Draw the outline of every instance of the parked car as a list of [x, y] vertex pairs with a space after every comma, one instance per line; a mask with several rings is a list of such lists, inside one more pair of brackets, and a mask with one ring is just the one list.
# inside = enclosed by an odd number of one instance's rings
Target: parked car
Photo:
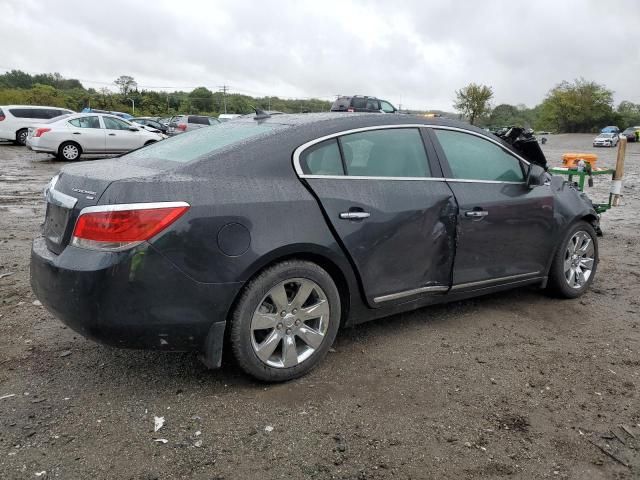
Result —
[[116, 116], [124, 119], [129, 121], [130, 119], [134, 118], [133, 115], [124, 112], [112, 111], [108, 111], [104, 110], [94, 109], [87, 107], [83, 109], [81, 113], [95, 113], [108, 114]]
[[625, 136], [628, 142], [635, 142], [636, 140], [636, 136], [635, 132], [640, 130], [640, 126], [636, 126], [632, 127], [628, 127], [620, 134]]
[[70, 327], [87, 337], [117, 346], [201, 352], [206, 366], [220, 367], [223, 346], [227, 345], [244, 371], [264, 381], [285, 381], [307, 373], [326, 355], [341, 327], [441, 302], [458, 300], [526, 285], [538, 286], [566, 299], [580, 297], [592, 284], [598, 263], [598, 217], [590, 200], [561, 177], [545, 173], [546, 160], [535, 139], [510, 138], [519, 150], [499, 138], [469, 124], [438, 118], [429, 119], [402, 115], [324, 114], [249, 117], [180, 135], [112, 160], [65, 166], [46, 188], [47, 207], [42, 236], [34, 240], [31, 258], [31, 283], [38, 300]]
[[220, 114], [218, 117], [218, 119], [222, 122], [223, 122], [240, 117], [242, 115], [238, 114]]
[[175, 135], [209, 126], [218, 125], [223, 122], [214, 117], [195, 115], [180, 115], [172, 117], [172, 118], [169, 124], [168, 133], [170, 135]]
[[355, 95], [357, 96], [342, 96], [337, 98], [332, 104], [331, 111], [336, 112], [358, 112], [381, 113], [396, 113], [397, 109], [390, 103], [384, 100], [381, 100], [375, 97], [363, 96]]
[[168, 132], [168, 126], [161, 123], [157, 120], [153, 118], [149, 117], [138, 117], [130, 120], [131, 122], [146, 126], [151, 127], [165, 134], [169, 133]]
[[617, 146], [619, 139], [619, 133], [600, 133], [593, 141], [593, 146], [595, 147], [604, 146], [609, 147], [613, 147]]
[[620, 129], [616, 126], [607, 126], [603, 128], [600, 133], [612, 133], [617, 135], [620, 133]]
[[25, 145], [29, 127], [41, 122], [47, 120], [64, 115], [76, 113], [71, 110], [55, 107], [16, 105], [10, 105], [8, 106], [0, 106], [0, 139], [9, 140], [14, 142], [19, 145]]
[[71, 161], [77, 160], [84, 154], [113, 154], [127, 152], [158, 141], [166, 137], [156, 130], [150, 131], [146, 130], [144, 126], [133, 124], [116, 116], [104, 114], [86, 114], [81, 113], [53, 119], [48, 122], [35, 125], [28, 129], [27, 145], [32, 151], [50, 153], [57, 156], [60, 160]]

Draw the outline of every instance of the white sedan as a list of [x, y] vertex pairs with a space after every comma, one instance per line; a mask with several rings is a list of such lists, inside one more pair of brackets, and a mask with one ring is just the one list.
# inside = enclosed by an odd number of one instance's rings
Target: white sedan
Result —
[[618, 144], [619, 138], [619, 134], [615, 133], [600, 133], [593, 141], [593, 147], [603, 146], [614, 147]]
[[113, 115], [90, 113], [84, 113], [59, 117], [48, 122], [35, 125], [29, 128], [26, 144], [32, 151], [50, 153], [57, 156], [60, 160], [71, 161], [78, 160], [82, 154], [114, 154], [127, 152], [161, 140], [167, 137], [158, 131], [144, 128], [140, 125], [133, 124]]

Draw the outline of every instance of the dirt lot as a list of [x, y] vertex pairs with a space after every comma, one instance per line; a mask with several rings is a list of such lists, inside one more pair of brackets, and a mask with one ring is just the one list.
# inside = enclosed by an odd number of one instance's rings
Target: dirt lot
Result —
[[[123, 479], [299, 479], [537, 478], [640, 478], [640, 215], [640, 144], [629, 145], [624, 206], [602, 217], [601, 263], [594, 286], [581, 300], [555, 301], [530, 288], [413, 312], [343, 331], [325, 363], [306, 378], [273, 387], [252, 382], [231, 364], [218, 371], [207, 371], [193, 355], [114, 350], [88, 341], [69, 330], [38, 304], [29, 287], [29, 249], [43, 216], [42, 190], [47, 180], [64, 164], [21, 148], [0, 144], [0, 478]], [[558, 164], [561, 151], [590, 150], [591, 135], [552, 135], [545, 147], [550, 162]], [[614, 165], [615, 151], [600, 148], [601, 164]], [[609, 187], [607, 180], [602, 188], [591, 189], [593, 196], [605, 199]], [[165, 426], [154, 434], [154, 416], [166, 418]]]

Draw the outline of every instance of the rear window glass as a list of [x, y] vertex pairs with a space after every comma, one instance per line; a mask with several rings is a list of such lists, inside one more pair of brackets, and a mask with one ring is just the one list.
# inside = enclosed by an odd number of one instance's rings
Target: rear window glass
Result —
[[341, 97], [337, 99], [336, 99], [332, 105], [331, 109], [334, 110], [347, 110], [347, 109], [350, 105], [350, 97]]
[[[229, 122], [210, 129], [206, 128], [198, 129], [161, 141], [126, 155], [122, 158], [134, 160], [165, 161], [186, 163], [234, 144], [240, 143], [245, 140], [264, 134], [285, 126], [274, 124], [265, 124], [259, 125]], [[136, 161], [136, 165], [145, 163]]]
[[188, 123], [198, 124], [205, 125], [209, 125], [209, 122], [208, 117], [200, 116], [189, 116], [188, 119]]

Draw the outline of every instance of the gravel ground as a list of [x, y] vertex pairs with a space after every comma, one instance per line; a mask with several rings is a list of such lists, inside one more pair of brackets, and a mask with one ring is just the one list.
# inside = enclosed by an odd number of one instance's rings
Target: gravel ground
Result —
[[[254, 383], [228, 363], [219, 371], [207, 371], [193, 355], [118, 350], [92, 343], [69, 330], [38, 304], [29, 287], [29, 250], [43, 217], [42, 188], [63, 164], [21, 148], [0, 144], [0, 479], [60, 478], [65, 479], [290, 479], [557, 478], [640, 478], [640, 301], [639, 274], [640, 144], [629, 144], [624, 206], [603, 215], [600, 268], [592, 290], [579, 300], [552, 300], [536, 289], [524, 289], [416, 311], [343, 331], [325, 362], [305, 378], [278, 386]], [[591, 135], [554, 135], [544, 147], [552, 165], [567, 150], [591, 151]], [[601, 165], [614, 165], [616, 149], [599, 149]], [[607, 179], [590, 191], [598, 200], [607, 198]], [[165, 417], [164, 427], [154, 433], [154, 417]]]

